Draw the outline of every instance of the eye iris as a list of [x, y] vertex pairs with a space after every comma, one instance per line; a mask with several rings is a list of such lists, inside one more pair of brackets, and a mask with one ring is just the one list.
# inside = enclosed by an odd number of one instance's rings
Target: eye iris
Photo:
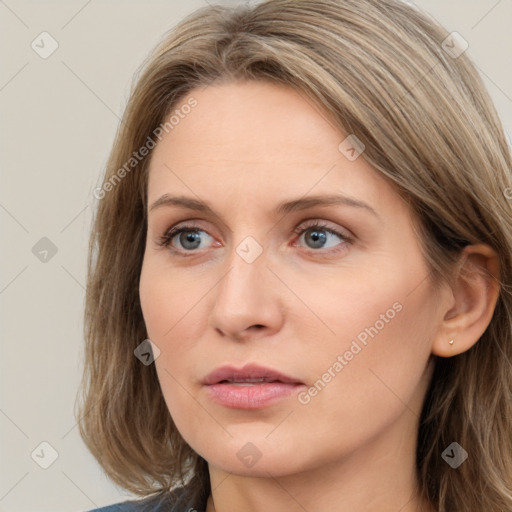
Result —
[[179, 240], [183, 247], [187, 249], [193, 249], [197, 248], [200, 244], [200, 236], [198, 232], [182, 232], [179, 236]]
[[[327, 239], [326, 230], [323, 228], [314, 227], [304, 231], [306, 242], [312, 248], [322, 248], [326, 243]], [[195, 249], [200, 246], [201, 241], [199, 231], [184, 230], [174, 236], [179, 237], [179, 241], [183, 248], [188, 250]], [[311, 241], [307, 241], [308, 237]]]
[[325, 232], [322, 231], [317, 229], [316, 229], [306, 232], [306, 236], [305, 238], [307, 241], [307, 233], [310, 233], [310, 238], [313, 242], [313, 245], [310, 247], [316, 248], [323, 247], [326, 241], [326, 236]]

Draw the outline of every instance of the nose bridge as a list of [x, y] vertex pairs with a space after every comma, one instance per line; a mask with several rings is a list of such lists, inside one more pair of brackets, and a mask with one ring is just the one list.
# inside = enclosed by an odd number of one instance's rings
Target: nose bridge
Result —
[[280, 322], [279, 307], [268, 283], [271, 273], [266, 267], [268, 260], [266, 250], [252, 237], [246, 237], [238, 244], [233, 247], [227, 261], [228, 270], [216, 287], [214, 303], [211, 313], [210, 324], [224, 333], [237, 338], [243, 335], [244, 331], [254, 325], [269, 327], [273, 329], [277, 328]]
[[228, 272], [219, 284], [216, 303], [226, 302], [232, 305], [237, 305], [239, 311], [246, 309], [251, 305], [262, 299], [261, 296], [264, 288], [263, 284], [266, 279], [265, 272], [269, 272], [266, 268], [266, 255], [263, 250], [262, 246], [258, 244], [259, 248], [255, 245], [255, 240], [249, 240], [245, 239], [234, 247], [228, 259]]

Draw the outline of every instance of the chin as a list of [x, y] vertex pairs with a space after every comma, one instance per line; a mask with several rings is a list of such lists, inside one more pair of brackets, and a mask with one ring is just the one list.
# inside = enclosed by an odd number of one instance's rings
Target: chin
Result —
[[239, 460], [236, 452], [234, 453], [222, 453], [206, 454], [210, 456], [207, 460], [208, 464], [220, 469], [225, 472], [240, 476], [249, 477], [263, 477], [268, 478], [270, 475], [274, 477], [279, 477], [294, 473], [296, 471], [290, 464], [286, 455], [282, 454], [274, 454], [268, 457], [263, 456], [252, 466], [246, 465]]
[[308, 464], [304, 457], [306, 454], [296, 449], [296, 444], [291, 441], [289, 445], [283, 438], [276, 437], [274, 444], [264, 437], [268, 434], [268, 428], [264, 434], [251, 436], [234, 437], [222, 443], [217, 439], [205, 445], [203, 450], [198, 446], [198, 453], [211, 465], [227, 473], [253, 477], [283, 476], [304, 470]]

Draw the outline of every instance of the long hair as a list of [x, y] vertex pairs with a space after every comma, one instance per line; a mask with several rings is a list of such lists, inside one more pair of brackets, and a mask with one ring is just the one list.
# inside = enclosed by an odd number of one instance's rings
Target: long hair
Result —
[[[366, 145], [362, 156], [391, 182], [412, 207], [415, 225], [434, 284], [449, 280], [457, 257], [467, 244], [486, 243], [497, 252], [501, 269], [499, 296], [491, 322], [479, 341], [470, 350], [451, 358], [436, 357], [434, 374], [424, 402], [417, 442], [417, 475], [422, 493], [439, 512], [498, 512], [512, 509], [512, 156], [497, 114], [483, 83], [462, 44], [427, 14], [399, 0], [268, 0], [254, 6], [208, 6], [193, 13], [167, 34], [138, 72], [106, 169], [103, 184], [93, 193], [99, 199], [90, 240], [85, 315], [85, 364], [78, 415], [81, 436], [111, 479], [124, 488], [143, 496], [165, 492], [188, 479], [194, 495], [205, 497], [210, 489], [207, 463], [181, 438], [166, 406], [153, 365], [144, 366], [134, 355], [134, 350], [147, 336], [137, 293], [146, 237], [147, 179], [152, 146], [187, 112], [175, 112], [177, 102], [188, 98], [189, 111], [194, 107], [193, 89], [236, 80], [262, 80], [286, 85], [307, 95], [343, 133], [353, 134]], [[455, 440], [469, 453], [469, 459], [455, 470], [440, 455]]]

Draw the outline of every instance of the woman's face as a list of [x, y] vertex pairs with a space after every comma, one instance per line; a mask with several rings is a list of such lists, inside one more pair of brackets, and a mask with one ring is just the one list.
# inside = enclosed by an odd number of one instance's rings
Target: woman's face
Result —
[[[266, 83], [246, 82], [212, 86], [190, 93], [198, 105], [183, 110], [180, 119], [153, 149], [148, 186], [148, 233], [140, 284], [140, 296], [148, 337], [161, 351], [155, 362], [162, 392], [177, 428], [190, 446], [213, 466], [235, 474], [274, 476], [294, 473], [341, 460], [370, 449], [383, 456], [414, 441], [422, 403], [431, 373], [431, 346], [439, 315], [425, 260], [413, 230], [409, 209], [387, 182], [358, 153], [359, 148], [346, 139], [310, 101], [287, 87]], [[161, 245], [171, 227], [189, 230], [168, 236], [168, 246]]]

